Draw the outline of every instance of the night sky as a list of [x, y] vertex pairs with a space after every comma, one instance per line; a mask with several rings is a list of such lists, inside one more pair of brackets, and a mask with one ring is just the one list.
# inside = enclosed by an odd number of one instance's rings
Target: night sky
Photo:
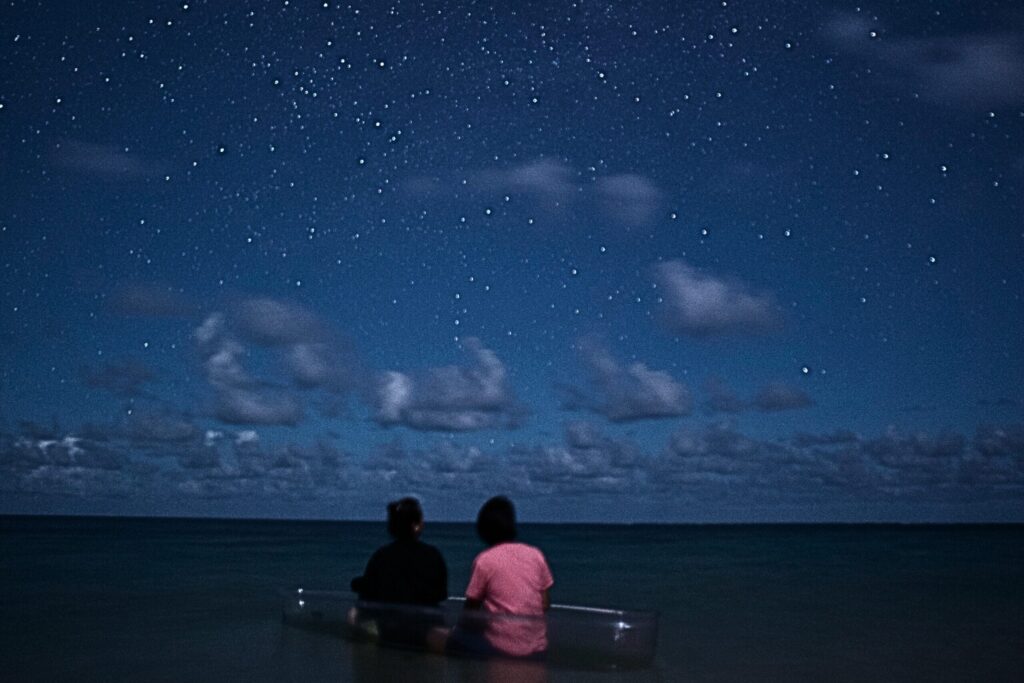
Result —
[[0, 512], [376, 519], [398, 495], [420, 495], [429, 519], [469, 519], [489, 495], [508, 493], [528, 521], [1024, 521], [1024, 196], [1024, 13], [1017, 2], [921, 2], [823, 5], [789, 2], [306, 2], [71, 2], [4, 0], [0, 22]]

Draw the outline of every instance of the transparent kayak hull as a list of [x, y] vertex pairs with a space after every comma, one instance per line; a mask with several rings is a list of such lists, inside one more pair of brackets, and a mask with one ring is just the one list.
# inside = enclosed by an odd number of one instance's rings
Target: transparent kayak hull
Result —
[[[297, 627], [336, 635], [351, 640], [372, 641], [385, 646], [470, 657], [490, 656], [541, 659], [549, 664], [588, 669], [634, 669], [650, 667], [654, 661], [659, 617], [656, 612], [599, 608], [555, 604], [544, 616], [516, 616], [464, 610], [463, 599], [449, 599], [437, 607], [361, 602], [344, 592], [299, 589], [284, 595], [283, 618], [286, 623]], [[541, 652], [521, 652], [517, 647], [517, 641], [537, 642], [538, 638], [547, 645]]]

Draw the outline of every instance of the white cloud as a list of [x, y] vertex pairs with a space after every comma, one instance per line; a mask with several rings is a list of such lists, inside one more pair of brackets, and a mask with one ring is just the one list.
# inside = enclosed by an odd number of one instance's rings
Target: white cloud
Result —
[[383, 373], [378, 382], [375, 394], [375, 419], [382, 425], [403, 425], [416, 430], [457, 431], [469, 431], [487, 428], [516, 426], [520, 411], [508, 385], [505, 367], [494, 352], [486, 348], [476, 338], [468, 338], [464, 344], [472, 359], [471, 365], [433, 368], [415, 376], [395, 371]]
[[615, 423], [655, 418], [676, 417], [689, 414], [692, 409], [692, 399], [688, 390], [667, 372], [649, 369], [644, 363], [634, 362], [624, 366], [619, 364], [606, 349], [592, 343], [582, 343], [581, 350], [590, 380], [587, 389], [572, 388], [566, 408], [582, 407], [604, 416]]
[[597, 187], [606, 211], [623, 223], [633, 226], [645, 224], [653, 218], [661, 199], [661, 194], [653, 182], [639, 175], [633, 174], [621, 174], [600, 178], [597, 182]]
[[1024, 33], [1018, 30], [1004, 30], [993, 32], [922, 38], [913, 38], [888, 32], [877, 22], [859, 14], [844, 13], [835, 16], [822, 30], [826, 38], [848, 52], [879, 63], [913, 87], [918, 89], [923, 97], [931, 101], [971, 109], [1013, 106], [1024, 102]]
[[679, 259], [657, 265], [656, 273], [665, 306], [663, 320], [666, 327], [672, 332], [697, 337], [709, 337], [718, 335], [763, 333], [778, 328], [781, 322], [774, 299], [770, 295], [750, 292], [742, 283], [717, 278], [702, 273]]

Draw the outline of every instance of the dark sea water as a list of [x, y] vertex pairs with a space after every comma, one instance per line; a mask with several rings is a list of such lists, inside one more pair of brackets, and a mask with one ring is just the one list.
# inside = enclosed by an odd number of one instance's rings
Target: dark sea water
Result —
[[[0, 681], [268, 681], [431, 680], [670, 681], [1017, 681], [1024, 680], [1024, 526], [649, 526], [523, 525], [520, 536], [543, 549], [555, 574], [555, 602], [660, 610], [661, 624], [656, 667], [642, 672], [607, 673], [556, 668], [526, 674], [491, 664], [390, 650], [295, 629], [281, 623], [279, 591], [297, 587], [343, 589], [385, 537], [383, 524], [361, 523], [82, 518], [0, 517], [0, 624]], [[465, 587], [470, 563], [480, 546], [470, 525], [428, 524], [424, 539], [440, 547], [448, 561], [454, 595]]]

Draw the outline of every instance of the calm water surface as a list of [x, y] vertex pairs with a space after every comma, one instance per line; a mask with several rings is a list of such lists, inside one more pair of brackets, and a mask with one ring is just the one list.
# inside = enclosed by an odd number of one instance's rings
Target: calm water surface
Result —
[[[605, 673], [551, 668], [540, 671], [387, 650], [293, 629], [281, 624], [279, 591], [299, 586], [343, 590], [384, 538], [383, 524], [368, 523], [0, 517], [0, 580], [3, 584], [0, 636], [0, 679], [102, 681], [135, 680], [478, 681], [501, 680], [598, 681], [898, 680], [947, 681], [1014, 681], [1024, 679], [1024, 526], [647, 526], [523, 525], [521, 536], [544, 550], [555, 575], [554, 601], [661, 611], [657, 666], [645, 672]], [[470, 525], [429, 524], [424, 538], [442, 549], [450, 568], [450, 591], [458, 595], [465, 586], [472, 557], [481, 549]]]

